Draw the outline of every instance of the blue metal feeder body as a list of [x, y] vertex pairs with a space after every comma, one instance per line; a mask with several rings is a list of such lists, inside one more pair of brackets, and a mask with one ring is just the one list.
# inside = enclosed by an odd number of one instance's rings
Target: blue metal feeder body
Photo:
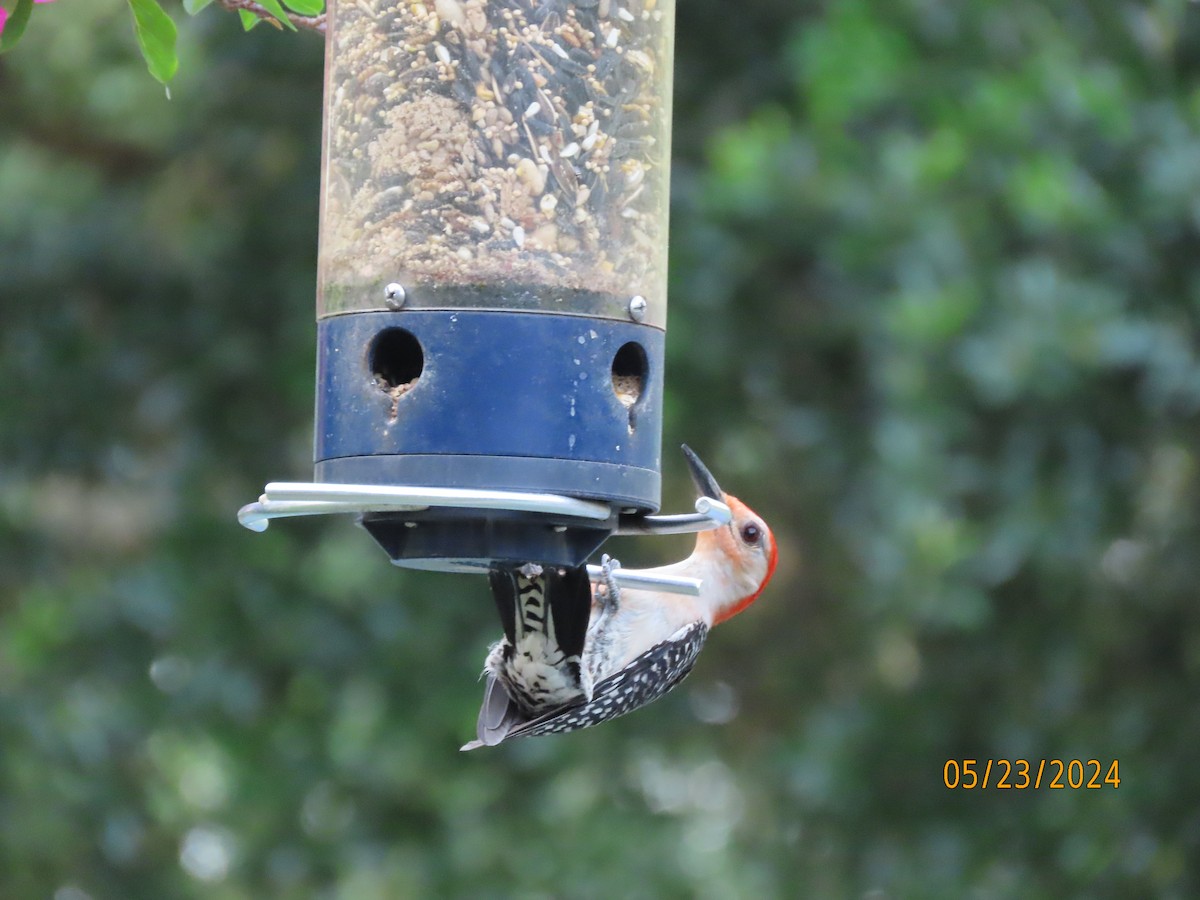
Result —
[[[442, 486], [561, 493], [653, 512], [659, 506], [662, 386], [664, 332], [652, 327], [579, 316], [473, 310], [415, 310], [337, 315], [320, 321], [318, 332], [318, 388], [316, 412], [316, 479], [325, 482]], [[641, 379], [641, 392], [627, 407], [614, 386], [614, 364], [627, 378]]]

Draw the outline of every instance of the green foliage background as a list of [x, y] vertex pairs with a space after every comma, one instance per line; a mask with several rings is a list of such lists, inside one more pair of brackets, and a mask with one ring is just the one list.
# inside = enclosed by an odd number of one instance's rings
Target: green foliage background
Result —
[[[322, 45], [315, 35], [253, 32], [214, 9], [183, 23], [171, 102], [145, 73], [122, 2], [63, 0], [39, 10], [21, 45], [0, 64], [0, 896], [18, 898], [776, 897], [865, 895], [941, 897], [1196, 896], [1200, 889], [1200, 518], [1200, 359], [1200, 7], [1180, 0], [742, 0], [689, 0], [679, 5], [667, 445], [692, 442], [725, 483], [773, 522], [782, 547], [781, 573], [756, 608], [718, 631], [686, 686], [651, 709], [592, 731], [463, 755], [481, 692], [474, 678], [497, 625], [481, 580], [398, 571], [350, 521], [288, 521], [252, 536], [232, 516], [268, 480], [309, 478]], [[947, 791], [942, 764], [962, 757], [1119, 759], [1117, 790]], [[627, 565], [682, 555], [683, 539], [617, 546]], [[679, 458], [666, 456], [666, 507], [689, 502]]]

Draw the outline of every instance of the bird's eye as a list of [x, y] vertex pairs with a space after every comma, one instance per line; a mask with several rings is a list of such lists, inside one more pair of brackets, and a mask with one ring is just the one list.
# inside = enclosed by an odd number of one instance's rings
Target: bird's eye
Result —
[[755, 523], [747, 523], [741, 530], [741, 536], [743, 541], [747, 544], [753, 545], [758, 543], [761, 538], [762, 533], [760, 528]]

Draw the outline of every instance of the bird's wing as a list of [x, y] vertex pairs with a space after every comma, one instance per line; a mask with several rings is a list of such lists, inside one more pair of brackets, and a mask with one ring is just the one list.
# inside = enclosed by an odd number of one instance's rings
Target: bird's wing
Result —
[[[568, 704], [522, 722], [515, 722], [503, 735], [493, 732], [494, 743], [513, 738], [568, 732], [592, 726], [632, 711], [663, 696], [683, 680], [693, 667], [709, 631], [707, 624], [698, 621], [681, 628], [667, 640], [655, 645], [637, 657], [621, 670], [598, 683], [590, 701]], [[463, 748], [468, 750], [485, 744], [482, 740]]]

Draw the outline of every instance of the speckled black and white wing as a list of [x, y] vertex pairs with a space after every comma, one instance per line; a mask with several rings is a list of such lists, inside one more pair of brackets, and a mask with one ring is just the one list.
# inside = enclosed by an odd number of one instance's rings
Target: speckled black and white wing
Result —
[[539, 716], [509, 731], [504, 739], [570, 732], [592, 726], [617, 717], [646, 705], [663, 696], [681, 682], [691, 671], [708, 635], [709, 627], [699, 620], [679, 630], [668, 639], [652, 647], [621, 670], [598, 683], [589, 702], [567, 705]]

